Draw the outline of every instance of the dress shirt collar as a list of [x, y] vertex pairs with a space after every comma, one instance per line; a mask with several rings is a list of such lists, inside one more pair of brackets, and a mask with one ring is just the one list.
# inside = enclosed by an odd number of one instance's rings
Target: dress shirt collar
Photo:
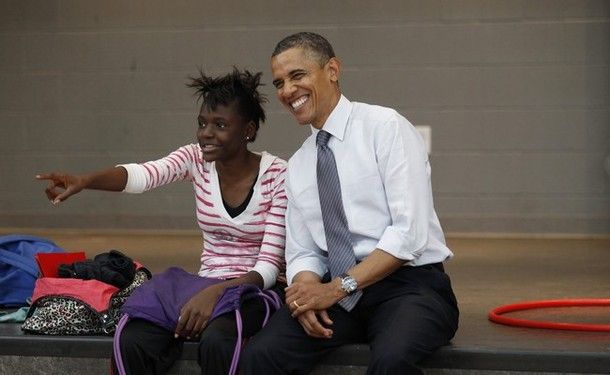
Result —
[[[347, 125], [352, 108], [352, 104], [345, 96], [341, 95], [340, 99], [323, 126], [322, 129], [328, 132], [333, 136], [342, 141], [344, 137]], [[312, 132], [315, 136], [319, 130], [311, 126]]]

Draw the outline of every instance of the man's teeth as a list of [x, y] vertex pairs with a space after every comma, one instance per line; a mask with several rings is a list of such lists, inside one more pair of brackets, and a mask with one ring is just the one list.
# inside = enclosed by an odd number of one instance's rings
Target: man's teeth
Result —
[[304, 96], [300, 98], [291, 103], [292, 108], [295, 109], [299, 107], [304, 104], [307, 101], [308, 97], [306, 96]]

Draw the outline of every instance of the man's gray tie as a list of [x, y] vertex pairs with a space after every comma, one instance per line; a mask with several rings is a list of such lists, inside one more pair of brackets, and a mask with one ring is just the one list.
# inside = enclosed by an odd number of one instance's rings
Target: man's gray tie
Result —
[[[347, 271], [356, 264], [356, 260], [350, 238], [350, 234], [345, 213], [342, 203], [341, 188], [334, 156], [332, 151], [327, 145], [332, 134], [320, 129], [317, 136], [317, 178], [320, 203], [328, 251], [330, 273], [333, 279]], [[345, 310], [351, 311], [362, 295], [362, 291], [358, 290], [354, 293], [338, 302]]]

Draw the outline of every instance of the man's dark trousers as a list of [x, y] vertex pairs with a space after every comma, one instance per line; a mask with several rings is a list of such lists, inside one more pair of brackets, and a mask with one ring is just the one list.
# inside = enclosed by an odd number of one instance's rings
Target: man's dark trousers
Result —
[[268, 325], [249, 342], [242, 354], [240, 370], [243, 375], [268, 374], [308, 374], [323, 357], [339, 346], [351, 343], [369, 343], [371, 347], [371, 357], [367, 374], [422, 374], [415, 364], [440, 347], [447, 344], [457, 330], [459, 313], [449, 278], [445, 273], [441, 264], [414, 267], [402, 267], [384, 279], [364, 289], [363, 297], [353, 310], [348, 313], [336, 304], [327, 310], [334, 324], [330, 327], [333, 331], [332, 339], [314, 338], [307, 335], [297, 320], [291, 317], [289, 309], [284, 307], [274, 315]]

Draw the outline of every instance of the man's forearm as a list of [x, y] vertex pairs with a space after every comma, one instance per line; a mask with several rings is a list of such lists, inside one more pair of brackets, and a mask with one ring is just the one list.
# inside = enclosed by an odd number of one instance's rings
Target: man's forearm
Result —
[[[301, 271], [294, 276], [291, 286], [286, 291], [286, 303], [295, 305], [290, 307], [294, 314], [299, 314], [310, 309], [317, 310], [326, 309], [347, 296], [347, 293], [342, 289], [340, 277], [336, 277], [328, 283], [322, 284], [320, 278], [316, 273], [309, 271]], [[379, 281], [391, 274], [404, 264], [405, 260], [399, 259], [380, 249], [375, 249], [370, 255], [361, 262], [346, 272], [355, 279], [358, 284], [358, 289], [362, 289]]]
[[395, 271], [400, 267], [404, 265], [405, 260], [397, 258], [384, 251], [379, 249], [376, 249], [361, 262], [346, 272], [358, 282], [358, 289], [362, 289], [383, 279]]

